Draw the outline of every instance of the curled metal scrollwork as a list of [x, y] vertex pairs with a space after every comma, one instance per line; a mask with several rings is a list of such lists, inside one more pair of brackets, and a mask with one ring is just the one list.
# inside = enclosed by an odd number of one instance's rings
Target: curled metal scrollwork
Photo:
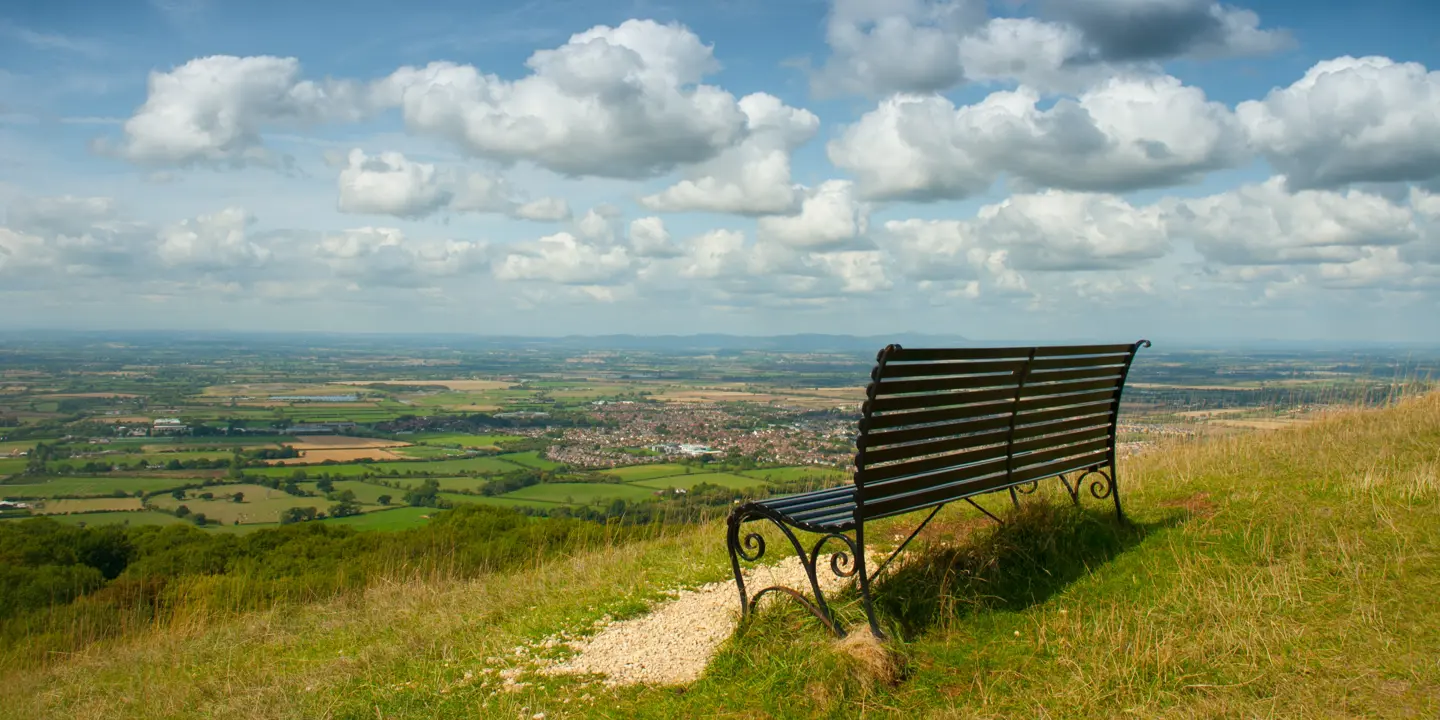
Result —
[[830, 557], [830, 564], [832, 572], [838, 577], [843, 578], [853, 577], [858, 569], [855, 559], [857, 551], [852, 540], [848, 536], [837, 533], [831, 533], [821, 537], [812, 548], [811, 557], [811, 563], [817, 562], [824, 544], [831, 539], [837, 539], [848, 547], [834, 553]]
[[1039, 488], [1039, 481], [1035, 480], [1025, 484], [1015, 486], [1015, 489], [1022, 494], [1033, 494]]
[[1095, 478], [1090, 480], [1089, 491], [1092, 496], [1097, 499], [1103, 499], [1107, 498], [1111, 495], [1113, 488], [1113, 478], [1103, 470], [1095, 469], [1087, 471], [1078, 478], [1076, 483], [1077, 491], [1079, 486], [1088, 477], [1092, 475], [1099, 475], [1101, 478]]
[[757, 532], [751, 532], [744, 535], [743, 539], [735, 549], [740, 558], [748, 562], [754, 562], [764, 555], [766, 548], [766, 543], [763, 537]]
[[[817, 567], [825, 542], [836, 538], [846, 547], [830, 556], [830, 567], [837, 577], [846, 578], [856, 575], [859, 569], [858, 550], [854, 540], [840, 533], [828, 533], [819, 538], [808, 552], [794, 532], [782, 522], [781, 518], [763, 509], [753, 510], [742, 508], [738, 514], [733, 514], [729, 521], [729, 546], [743, 611], [747, 614], [754, 612], [763, 597], [772, 593], [777, 593], [791, 597], [823, 622], [833, 633], [843, 636], [843, 632], [835, 625], [817, 577]], [[808, 580], [813, 600], [799, 590], [781, 586], [769, 586], [748, 593], [738, 561], [755, 562], [765, 554], [766, 540], [757, 532], [742, 533], [740, 525], [747, 520], [764, 518], [776, 526], [795, 549]]]

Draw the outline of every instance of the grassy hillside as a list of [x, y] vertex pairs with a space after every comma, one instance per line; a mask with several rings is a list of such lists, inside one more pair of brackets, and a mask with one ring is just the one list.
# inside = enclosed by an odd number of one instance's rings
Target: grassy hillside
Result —
[[[499, 692], [498, 670], [514, 665], [515, 648], [563, 630], [581, 631], [602, 615], [634, 616], [674, 587], [728, 578], [721, 526], [712, 524], [678, 536], [588, 551], [517, 572], [464, 582], [404, 577], [322, 604], [229, 616], [181, 612], [168, 626], [52, 658], [45, 667], [11, 665], [0, 680], [0, 713], [16, 717], [532, 717], [884, 717], [1440, 717], [1440, 394], [1381, 411], [1343, 413], [1309, 426], [1164, 449], [1123, 464], [1120, 483], [1133, 525], [1117, 526], [1095, 499], [1076, 512], [1051, 488], [1035, 496], [1000, 530], [979, 521], [973, 510], [946, 508], [900, 572], [881, 585], [882, 607], [908, 641], [895, 647], [899, 666], [877, 670], [821, 633], [817, 623], [788, 605], [776, 605], [726, 643], [703, 679], [688, 688], [610, 688], [581, 679], [533, 678], [516, 692]], [[863, 618], [854, 603], [839, 603], [847, 624]]]

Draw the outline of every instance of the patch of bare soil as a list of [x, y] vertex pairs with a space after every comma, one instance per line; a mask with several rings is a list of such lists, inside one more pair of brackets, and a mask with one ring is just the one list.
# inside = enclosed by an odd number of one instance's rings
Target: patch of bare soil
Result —
[[1197, 517], [1209, 517], [1214, 515], [1217, 507], [1215, 503], [1211, 501], [1208, 493], [1200, 492], [1186, 498], [1158, 503], [1163, 507], [1181, 508], [1186, 511], [1189, 515]]

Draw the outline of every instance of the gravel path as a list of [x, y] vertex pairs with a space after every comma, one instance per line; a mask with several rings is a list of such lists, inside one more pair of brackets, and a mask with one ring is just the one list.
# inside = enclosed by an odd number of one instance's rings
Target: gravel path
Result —
[[[546, 674], [603, 674], [607, 685], [647, 684], [662, 685], [688, 684], [698, 678], [718, 648], [737, 626], [739, 603], [735, 582], [731, 580], [676, 592], [675, 599], [640, 617], [602, 625], [603, 629], [593, 637], [564, 641], [577, 653], [564, 661], [540, 670]], [[752, 591], [775, 584], [799, 589], [810, 587], [799, 558], [791, 557], [775, 565], [756, 568], [746, 575], [747, 590]], [[839, 589], [846, 581], [827, 572], [821, 572], [821, 587], [826, 594]]]

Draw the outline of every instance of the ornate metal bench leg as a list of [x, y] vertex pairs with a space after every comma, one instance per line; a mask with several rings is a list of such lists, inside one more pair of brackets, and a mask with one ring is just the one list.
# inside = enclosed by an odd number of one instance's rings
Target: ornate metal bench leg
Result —
[[[808, 552], [794, 532], [778, 518], [762, 510], [754, 511], [742, 507], [733, 512], [728, 521], [727, 543], [742, 605], [742, 617], [753, 614], [761, 598], [768, 593], [781, 593], [793, 598], [814, 615], [835, 635], [843, 637], [845, 633], [836, 624], [820, 586], [817, 570], [823, 547], [829, 539], [839, 540], [847, 547], [832, 554], [830, 560], [831, 569], [837, 577], [848, 578], [854, 575], [859, 554], [852, 539], [840, 533], [823, 534]], [[739, 561], [756, 562], [765, 554], [766, 544], [764, 538], [757, 532], [743, 533], [742, 524], [748, 520], [760, 518], [770, 520], [782, 532], [795, 548], [814, 597], [814, 601], [795, 589], [776, 585], [765, 587], [748, 594]]]
[[1093, 498], [1102, 500], [1108, 497], [1113, 499], [1118, 521], [1127, 521], [1121, 505], [1116, 478], [1116, 467], [1111, 463], [1108, 472], [1098, 467], [1091, 468], [1077, 478], [1075, 487], [1077, 494], [1085, 478], [1091, 475], [1100, 475], [1103, 479], [1092, 479], [1089, 484], [1089, 491]]
[[[727, 521], [727, 544], [737, 588], [739, 593], [742, 612], [742, 619], [750, 614], [750, 606], [740, 565], [740, 529], [744, 519], [741, 513], [732, 512]], [[764, 553], [764, 539], [756, 535], [759, 543], [758, 552], [754, 553], [757, 558]]]
[[1116, 468], [1112, 463], [1108, 477], [1110, 491], [1114, 504], [1118, 521], [1127, 522], [1127, 519], [1123, 511], [1118, 488], [1117, 476], [1118, 474]]
[[865, 551], [863, 525], [856, 529], [855, 551], [856, 555], [854, 570], [858, 572], [858, 584], [867, 618], [872, 633], [877, 639], [884, 640], [888, 637], [880, 628], [874, 609], [870, 585], [870, 578], [865, 557]]

